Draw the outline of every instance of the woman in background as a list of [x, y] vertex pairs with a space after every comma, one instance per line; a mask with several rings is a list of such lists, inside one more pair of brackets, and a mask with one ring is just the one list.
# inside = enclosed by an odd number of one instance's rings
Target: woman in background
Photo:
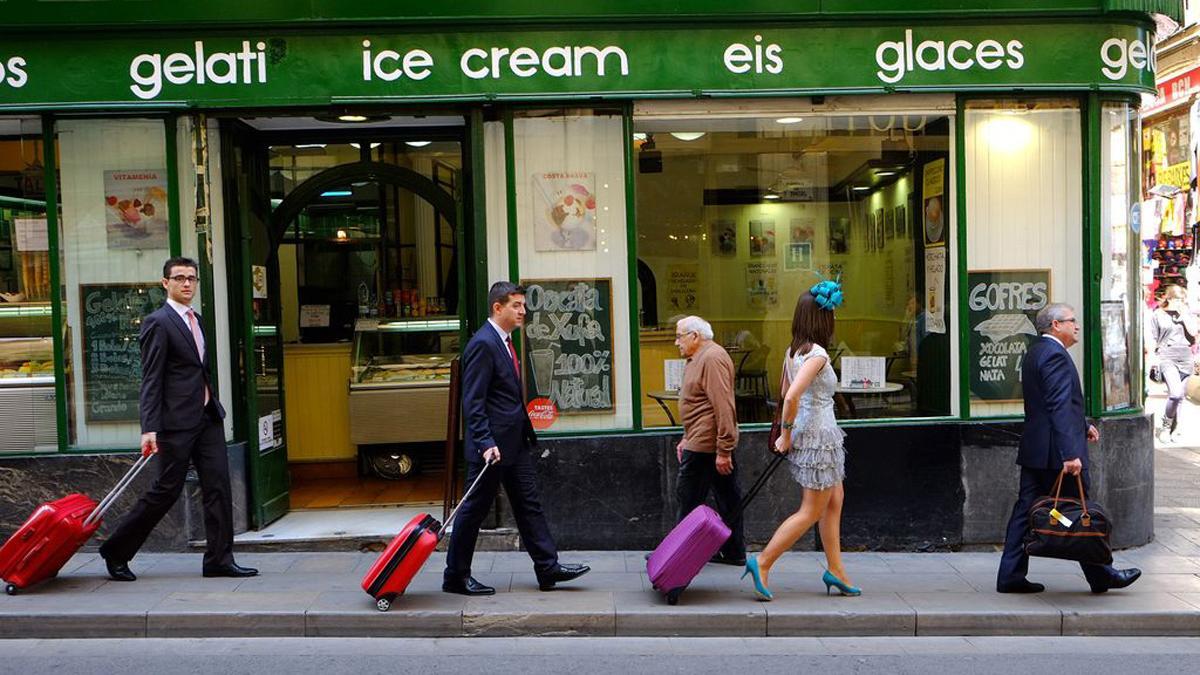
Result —
[[1196, 319], [1187, 306], [1187, 290], [1178, 285], [1170, 285], [1165, 288], [1162, 304], [1152, 314], [1150, 336], [1153, 347], [1150, 368], [1157, 369], [1168, 390], [1168, 398], [1157, 435], [1159, 442], [1169, 443], [1177, 426], [1179, 406], [1185, 395], [1185, 381], [1193, 373], [1192, 346], [1195, 342], [1198, 330]]

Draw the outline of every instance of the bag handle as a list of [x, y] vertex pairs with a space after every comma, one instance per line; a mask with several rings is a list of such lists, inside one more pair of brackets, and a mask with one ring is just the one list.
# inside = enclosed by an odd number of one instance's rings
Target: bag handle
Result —
[[101, 501], [85, 519], [82, 525], [86, 527], [99, 520], [128, 487], [154, 455], [152, 454], [142, 454], [117, 484]]
[[738, 507], [729, 518], [730, 521], [736, 521], [742, 514], [761, 489], [764, 487], [768, 480], [786, 456], [782, 454], [774, 453], [775, 456], [769, 465], [758, 477], [744, 497]]
[[[1081, 521], [1084, 526], [1090, 526], [1091, 520], [1087, 505], [1086, 497], [1083, 484], [1082, 479], [1080, 474], [1075, 474], [1074, 478], [1077, 482], [1078, 492], [1083, 513], [1081, 517]], [[1059, 500], [1063, 481], [1063, 477], [1068, 474], [1064, 469], [1059, 475], [1055, 483], [1053, 508], [1057, 510]]]
[[438, 531], [438, 538], [441, 539], [445, 531], [447, 524], [448, 526], [463, 505], [479, 483], [489, 467], [494, 463], [485, 461], [483, 468], [472, 483], [467, 489], [462, 498], [442, 524]]

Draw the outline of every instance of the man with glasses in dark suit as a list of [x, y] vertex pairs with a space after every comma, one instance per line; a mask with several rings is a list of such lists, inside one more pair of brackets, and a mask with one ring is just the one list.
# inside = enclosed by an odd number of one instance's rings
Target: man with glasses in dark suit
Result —
[[162, 283], [167, 292], [166, 304], [143, 319], [139, 338], [142, 372], [140, 395], [141, 449], [143, 454], [159, 454], [160, 475], [149, 491], [142, 497], [99, 550], [113, 581], [136, 581], [136, 577], [128, 565], [156, 525], [177, 500], [183, 488], [189, 464], [195, 463], [201, 486], [207, 544], [201, 572], [206, 577], [245, 577], [257, 575], [257, 570], [237, 565], [233, 557], [232, 501], [223, 422], [225, 412], [211, 387], [209, 348], [200, 324], [200, 316], [191, 308], [198, 282], [198, 265], [193, 259], [177, 257], [164, 262]]

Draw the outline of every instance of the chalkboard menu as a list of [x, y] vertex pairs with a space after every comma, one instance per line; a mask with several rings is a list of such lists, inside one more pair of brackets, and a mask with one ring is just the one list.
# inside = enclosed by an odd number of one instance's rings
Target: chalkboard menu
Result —
[[1050, 270], [1046, 269], [972, 271], [968, 272], [968, 320], [970, 328], [969, 355], [970, 393], [982, 400], [1015, 402], [1022, 400], [1021, 366], [1029, 345], [1038, 337], [1035, 323], [1036, 313], [1050, 302]]
[[612, 281], [608, 278], [580, 280], [525, 280], [527, 314], [525, 323], [523, 367], [527, 401], [549, 399], [561, 414], [579, 414], [613, 410]]
[[138, 339], [142, 318], [165, 303], [165, 289], [159, 284], [99, 284], [81, 285], [82, 345], [82, 371], [85, 393], [85, 415], [88, 422], [116, 422], [137, 421], [141, 371], [140, 352]]

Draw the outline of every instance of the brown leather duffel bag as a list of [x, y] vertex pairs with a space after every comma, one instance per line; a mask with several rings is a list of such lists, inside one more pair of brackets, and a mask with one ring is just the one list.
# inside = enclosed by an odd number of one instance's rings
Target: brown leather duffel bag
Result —
[[1112, 555], [1110, 540], [1111, 524], [1102, 507], [1097, 502], [1087, 502], [1081, 477], [1075, 476], [1079, 498], [1060, 497], [1065, 472], [1060, 474], [1055, 484], [1053, 496], [1040, 497], [1029, 511], [1029, 528], [1025, 540], [1025, 550], [1028, 555], [1062, 559], [1094, 564], [1112, 564]]

